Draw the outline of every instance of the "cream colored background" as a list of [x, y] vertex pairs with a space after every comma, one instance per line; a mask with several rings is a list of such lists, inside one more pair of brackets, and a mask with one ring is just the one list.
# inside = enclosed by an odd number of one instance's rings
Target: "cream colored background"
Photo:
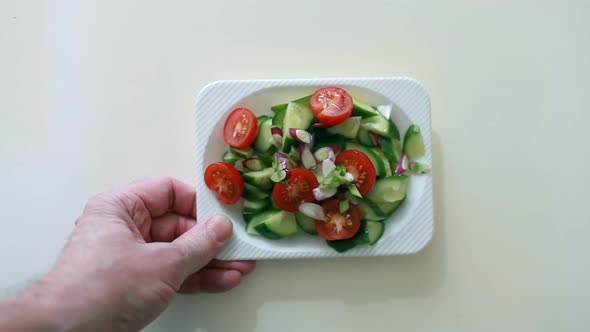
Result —
[[436, 234], [433, 243], [419, 255], [395, 258], [261, 262], [257, 271], [233, 292], [220, 295], [181, 296], [147, 331], [501, 331], [587, 331], [590, 323], [590, 240], [590, 215], [588, 211], [590, 94], [590, 3], [586, 1], [357, 1], [353, 6], [344, 1], [0, 1], [0, 200], [1, 204], [0, 289], [7, 293], [26, 285], [48, 269], [89, 195], [146, 175], [172, 175], [187, 181], [193, 181], [193, 100], [198, 91], [211, 80], [226, 79], [409, 75], [422, 81], [431, 94], [434, 138]]

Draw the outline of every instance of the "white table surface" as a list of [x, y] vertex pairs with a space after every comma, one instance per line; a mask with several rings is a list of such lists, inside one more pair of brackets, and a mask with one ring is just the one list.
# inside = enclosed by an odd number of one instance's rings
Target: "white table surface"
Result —
[[434, 138], [436, 232], [432, 244], [419, 255], [394, 258], [260, 262], [258, 270], [237, 289], [222, 295], [181, 296], [147, 331], [499, 331], [588, 331], [590, 322], [590, 248], [589, 175], [590, 72], [589, 1], [391, 1], [363, 0], [352, 6], [342, 1], [138, 1], [28, 1], [4, 0], [0, 2], [0, 194], [1, 207], [0, 289], [8, 294], [34, 280], [51, 266], [86, 199], [92, 194], [149, 175], [171, 175], [186, 181], [193, 181], [193, 104], [196, 93], [209, 81], [225, 79], [385, 76], [411, 76], [421, 80], [431, 94]]

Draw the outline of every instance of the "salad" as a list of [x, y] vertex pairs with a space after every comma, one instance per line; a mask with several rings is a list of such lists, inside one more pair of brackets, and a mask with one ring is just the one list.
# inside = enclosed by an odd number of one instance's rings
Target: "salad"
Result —
[[234, 109], [225, 120], [222, 139], [229, 145], [221, 160], [208, 165], [204, 175], [206, 184], [222, 204], [242, 204], [242, 213], [248, 234], [276, 240], [294, 236], [300, 230], [308, 234], [322, 237], [330, 247], [340, 252], [364, 245], [374, 245], [384, 233], [385, 221], [406, 201], [406, 190], [411, 174], [423, 174], [430, 171], [429, 165], [415, 160], [426, 154], [419, 126], [410, 124], [403, 138], [393, 120], [380, 113], [377, 108], [355, 99], [344, 89], [330, 86], [321, 88], [309, 96], [271, 107], [272, 114], [257, 117], [250, 109], [242, 107]]

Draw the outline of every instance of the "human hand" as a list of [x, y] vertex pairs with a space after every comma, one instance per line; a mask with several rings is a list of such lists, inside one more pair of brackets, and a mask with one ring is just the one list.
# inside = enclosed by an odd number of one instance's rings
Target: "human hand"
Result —
[[45, 293], [60, 303], [60, 310], [68, 313], [70, 328], [88, 331], [135, 331], [141, 329], [158, 316], [172, 300], [177, 292], [222, 292], [237, 286], [243, 277], [254, 269], [255, 263], [251, 261], [224, 261], [212, 260], [217, 253], [231, 236], [233, 224], [224, 216], [215, 216], [204, 222], [196, 223], [196, 194], [194, 188], [171, 178], [160, 178], [135, 183], [116, 191], [97, 195], [88, 202], [54, 268], [40, 283], [38, 293]]

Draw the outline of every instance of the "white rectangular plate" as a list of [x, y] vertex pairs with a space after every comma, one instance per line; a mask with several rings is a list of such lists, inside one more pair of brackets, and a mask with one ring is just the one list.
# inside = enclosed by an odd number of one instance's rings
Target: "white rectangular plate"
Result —
[[203, 220], [217, 213], [227, 214], [234, 224], [234, 236], [217, 258], [226, 260], [235, 259], [270, 259], [400, 255], [416, 253], [426, 246], [432, 238], [434, 226], [433, 207], [432, 174], [411, 176], [406, 201], [385, 223], [385, 234], [375, 245], [356, 248], [341, 254], [328, 246], [322, 238], [302, 233], [289, 239], [271, 240], [247, 234], [241, 214], [241, 204], [227, 206], [219, 203], [212, 192], [205, 186], [203, 173], [208, 164], [221, 160], [223, 154], [228, 148], [222, 137], [222, 128], [227, 114], [237, 107], [247, 107], [258, 115], [272, 115], [270, 107], [312, 94], [317, 88], [325, 86], [340, 86], [353, 96], [373, 105], [390, 105], [392, 110], [391, 114], [402, 135], [411, 123], [418, 124], [421, 128], [427, 154], [420, 160], [432, 165], [431, 140], [430, 98], [427, 92], [419, 82], [411, 78], [395, 77], [391, 78], [338, 78], [314, 79], [216, 81], [206, 86], [196, 98], [196, 154], [197, 220]]

